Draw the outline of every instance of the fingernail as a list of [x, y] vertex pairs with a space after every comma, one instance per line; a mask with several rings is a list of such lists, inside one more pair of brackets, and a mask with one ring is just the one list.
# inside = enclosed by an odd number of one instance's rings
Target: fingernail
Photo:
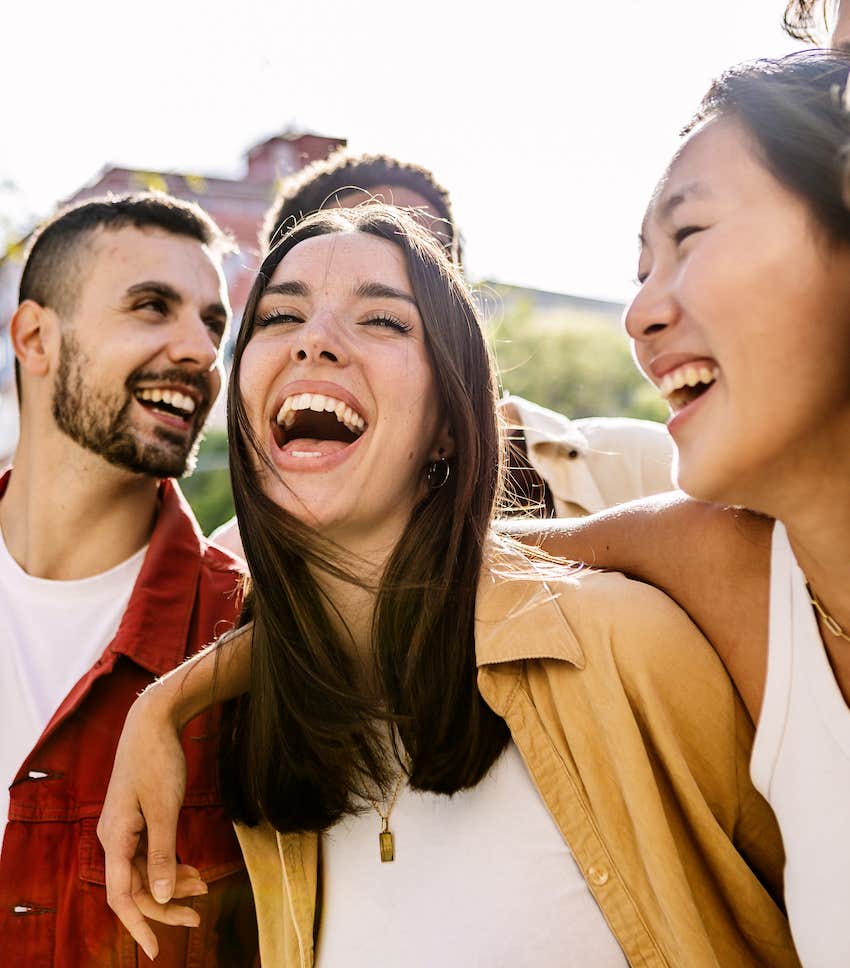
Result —
[[149, 946], [142, 945], [143, 951], [144, 949], [145, 954], [149, 960], [154, 961], [156, 958], [156, 952], [154, 952], [152, 948], [148, 947]]
[[158, 903], [165, 903], [171, 898], [171, 883], [167, 880], [153, 881], [152, 890], [154, 898]]

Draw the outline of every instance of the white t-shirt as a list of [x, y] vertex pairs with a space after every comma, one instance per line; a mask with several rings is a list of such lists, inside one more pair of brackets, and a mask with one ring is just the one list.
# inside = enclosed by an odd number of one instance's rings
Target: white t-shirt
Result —
[[382, 864], [379, 849], [380, 817], [371, 807], [361, 815], [346, 818], [322, 837], [322, 889], [320, 931], [317, 947], [317, 968], [373, 968], [377, 965], [435, 968], [626, 968], [627, 962], [535, 786], [515, 745], [511, 743], [480, 784], [449, 797], [402, 788], [388, 822], [395, 841], [395, 861]]
[[770, 631], [766, 687], [751, 760], [753, 785], [767, 798], [779, 821], [786, 853], [785, 896], [792, 935], [805, 968], [848, 968], [850, 962], [850, 713], [834, 677], [819, 631], [805, 582], [781, 522], [774, 525], [771, 566]]
[[8, 788], [53, 715], [72, 688], [102, 654], [115, 636], [145, 556], [146, 547], [107, 572], [83, 580], [65, 581], [45, 580], [28, 575], [12, 558], [0, 534], [0, 734], [0, 841], [5, 832], [9, 802]]

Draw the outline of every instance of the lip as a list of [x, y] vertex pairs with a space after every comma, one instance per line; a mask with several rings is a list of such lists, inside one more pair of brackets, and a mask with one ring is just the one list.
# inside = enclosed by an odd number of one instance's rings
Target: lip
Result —
[[[274, 437], [273, 428], [270, 427], [268, 437], [268, 452], [271, 456], [273, 462], [281, 471], [317, 473], [327, 472], [337, 467], [356, 454], [365, 434], [357, 438], [354, 442], [331, 454], [313, 458], [295, 457], [284, 451], [279, 447]], [[300, 392], [321, 392], [317, 391], [301, 390]]]
[[713, 369], [718, 367], [717, 361], [712, 357], [704, 354], [680, 352], [676, 353], [666, 352], [653, 357], [647, 364], [647, 369], [654, 379], [654, 382], [659, 383], [663, 377], [684, 365], [705, 365]]
[[194, 428], [199, 410], [190, 415], [188, 421], [181, 418], [174, 414], [167, 413], [163, 411], [143, 406], [133, 394], [133, 400], [136, 406], [151, 419], [170, 428], [182, 431], [189, 434]]
[[325, 381], [319, 381], [299, 380], [285, 385], [275, 398], [271, 412], [271, 424], [276, 424], [277, 415], [285, 400], [290, 396], [307, 393], [328, 396], [346, 403], [353, 410], [366, 421], [367, 432], [370, 420], [363, 406], [351, 392], [337, 384]]
[[706, 399], [710, 397], [717, 387], [716, 380], [708, 389], [685, 406], [671, 415], [667, 422], [667, 429], [671, 436], [675, 438], [677, 433], [685, 426], [702, 407]]

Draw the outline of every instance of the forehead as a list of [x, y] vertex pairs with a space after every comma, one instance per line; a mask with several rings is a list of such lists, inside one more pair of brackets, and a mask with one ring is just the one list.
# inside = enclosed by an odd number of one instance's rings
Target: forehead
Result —
[[741, 124], [733, 119], [716, 117], [703, 124], [691, 134], [675, 156], [656, 187], [646, 212], [644, 228], [649, 224], [668, 219], [680, 203], [693, 200], [756, 198], [774, 193], [781, 187], [762, 163], [753, 138]]
[[367, 281], [379, 281], [394, 288], [410, 293], [411, 289], [405, 258], [398, 246], [384, 239], [362, 232], [347, 232], [322, 235], [306, 239], [296, 245], [284, 256], [271, 277], [271, 284], [294, 280], [305, 282], [312, 289], [327, 288], [348, 289]]
[[82, 260], [83, 276], [81, 291], [83, 297], [97, 293], [120, 293], [137, 284], [148, 281], [163, 283], [173, 288], [185, 298], [207, 303], [223, 301], [225, 290], [221, 264], [199, 240], [153, 228], [126, 227], [116, 230], [100, 229], [88, 240]]

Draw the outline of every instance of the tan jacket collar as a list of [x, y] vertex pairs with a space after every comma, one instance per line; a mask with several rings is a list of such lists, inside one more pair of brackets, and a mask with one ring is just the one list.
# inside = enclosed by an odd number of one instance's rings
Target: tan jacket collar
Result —
[[529, 659], [552, 659], [566, 661], [579, 668], [584, 668], [585, 659], [578, 639], [558, 603], [559, 594], [545, 581], [540, 581], [550, 567], [545, 563], [529, 561], [519, 550], [501, 542], [492, 545], [486, 557], [478, 589], [475, 621], [476, 661], [479, 668], [489, 665]]

